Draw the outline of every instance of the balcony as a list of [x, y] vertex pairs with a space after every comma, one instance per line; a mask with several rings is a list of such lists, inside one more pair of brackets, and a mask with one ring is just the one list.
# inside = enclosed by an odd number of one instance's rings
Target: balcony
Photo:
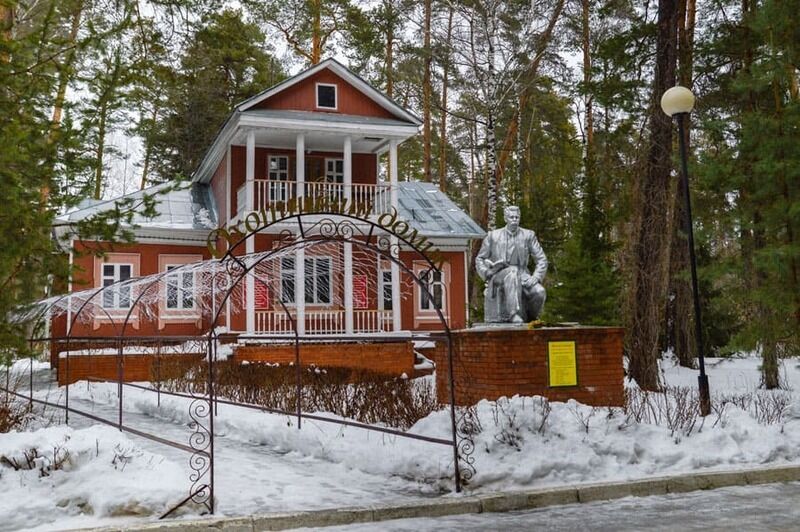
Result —
[[[389, 211], [391, 203], [391, 187], [387, 184], [355, 184], [347, 185], [339, 183], [282, 181], [255, 179], [254, 184], [254, 210], [268, 209], [271, 204], [290, 202], [298, 196], [298, 189], [303, 190], [304, 197], [318, 199], [325, 198], [332, 209], [341, 210], [347, 205], [351, 204], [360, 209], [368, 208], [371, 214], [376, 215]], [[246, 196], [246, 184], [237, 189], [237, 215], [240, 219], [245, 212]], [[348, 201], [348, 191], [350, 200]]]
[[[305, 335], [345, 334], [345, 310], [305, 310]], [[385, 333], [393, 331], [392, 310], [353, 310], [354, 333]], [[291, 321], [283, 311], [270, 311], [256, 310], [255, 315], [255, 324], [256, 332], [261, 333], [294, 335], [292, 320], [296, 320], [296, 314], [292, 313]]]

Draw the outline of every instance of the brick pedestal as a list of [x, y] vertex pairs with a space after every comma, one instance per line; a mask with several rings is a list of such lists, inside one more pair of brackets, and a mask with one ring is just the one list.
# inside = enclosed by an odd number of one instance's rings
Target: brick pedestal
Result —
[[[456, 405], [471, 405], [482, 399], [494, 400], [501, 397], [541, 395], [555, 401], [574, 399], [582, 403], [598, 406], [622, 406], [624, 399], [623, 374], [623, 341], [624, 329], [617, 327], [568, 327], [533, 329], [509, 327], [461, 329], [453, 332], [453, 350]], [[577, 363], [577, 386], [550, 387], [548, 375], [548, 342], [575, 341]], [[440, 402], [450, 403], [446, 343], [439, 342], [436, 349], [437, 377], [437, 389]]]

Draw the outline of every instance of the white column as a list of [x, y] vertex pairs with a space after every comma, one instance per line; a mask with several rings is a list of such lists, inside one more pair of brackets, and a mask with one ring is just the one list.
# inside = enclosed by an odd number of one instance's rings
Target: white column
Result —
[[255, 195], [254, 182], [255, 160], [255, 134], [252, 130], [247, 133], [246, 144], [246, 199], [245, 214], [249, 211], [255, 210]]
[[344, 242], [344, 295], [345, 317], [345, 332], [349, 335], [354, 333], [354, 314], [353, 291], [353, 263], [352, 248], [353, 244], [349, 242]]
[[296, 184], [296, 197], [300, 198], [305, 196], [305, 189], [304, 185], [305, 177], [305, 138], [303, 133], [298, 133], [296, 136], [296, 174], [295, 178]]
[[[400, 272], [398, 264], [392, 262], [391, 268], [392, 290], [392, 309], [393, 329], [396, 333], [401, 330], [400, 287]], [[389, 162], [390, 168], [390, 190], [391, 208], [396, 210], [398, 205], [398, 171], [397, 140], [393, 138], [390, 142]], [[398, 248], [398, 239], [392, 236], [391, 241], [393, 254]]]
[[[245, 214], [250, 211], [255, 210], [254, 183], [255, 159], [255, 136], [254, 131], [249, 131], [247, 135], [246, 146], [246, 205]], [[246, 323], [246, 332], [251, 333], [255, 332], [255, 307], [254, 303], [255, 293], [255, 285], [253, 275], [247, 275], [245, 279]], [[248, 255], [255, 252], [255, 239], [252, 237], [246, 240], [246, 252]]]
[[[295, 294], [296, 316], [296, 325], [298, 334], [305, 335], [305, 254], [304, 249], [300, 248], [295, 251]], [[296, 184], [296, 196], [299, 202], [305, 195], [305, 189], [304, 185], [305, 177], [305, 139], [303, 133], [298, 133], [296, 137], [296, 174], [295, 178]]]
[[[353, 279], [353, 268], [352, 243], [346, 242], [344, 245], [344, 295], [345, 317], [345, 330], [346, 334], [354, 334], [354, 328]], [[352, 140], [350, 136], [346, 136], [344, 141], [343, 152], [343, 170], [344, 198], [346, 202], [353, 201], [352, 186]]]
[[343, 172], [344, 198], [351, 201], [353, 197], [352, 192], [352, 140], [350, 136], [346, 136], [344, 141], [343, 152]]
[[295, 255], [295, 294], [296, 316], [296, 325], [298, 334], [305, 335], [305, 254], [304, 249], [301, 248], [296, 250]]

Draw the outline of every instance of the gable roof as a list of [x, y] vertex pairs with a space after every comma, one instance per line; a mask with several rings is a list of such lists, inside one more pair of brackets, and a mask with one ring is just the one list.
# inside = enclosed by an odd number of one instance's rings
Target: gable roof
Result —
[[334, 59], [329, 58], [243, 101], [236, 105], [235, 111], [245, 112], [261, 102], [291, 87], [325, 69], [329, 69], [370, 99], [375, 102], [400, 120], [411, 123], [418, 126], [422, 124], [422, 120], [418, 117], [395, 102], [387, 96], [375, 88], [362, 78]]
[[398, 214], [415, 229], [421, 234], [431, 237], [442, 237], [476, 239], [483, 238], [486, 234], [482, 228], [463, 210], [459, 207], [432, 182], [398, 182]]
[[[173, 183], [164, 183], [107, 200], [85, 202], [75, 209], [56, 218], [60, 222], [71, 223], [90, 218], [91, 216], [117, 208], [122, 201], [132, 201], [134, 212], [131, 223], [142, 228], [160, 228], [174, 230], [210, 230], [216, 227], [216, 208], [209, 185], [183, 183], [177, 186]], [[138, 209], [137, 203], [144, 200], [145, 196], [155, 198], [155, 217], [145, 217]]]

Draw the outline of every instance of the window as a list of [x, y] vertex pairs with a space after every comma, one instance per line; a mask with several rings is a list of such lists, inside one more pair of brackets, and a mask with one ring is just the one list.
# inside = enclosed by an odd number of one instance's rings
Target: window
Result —
[[420, 310], [425, 311], [432, 311], [436, 309], [444, 310], [444, 296], [445, 290], [443, 274], [441, 271], [430, 270], [426, 270], [420, 273], [420, 279], [427, 287], [428, 293], [419, 286], [419, 294]]
[[326, 167], [325, 178], [327, 183], [343, 183], [344, 174], [343, 167], [343, 159], [326, 159]]
[[[102, 307], [110, 309], [129, 309], [131, 306], [131, 287], [122, 285], [124, 286], [116, 286], [103, 292]], [[133, 268], [132, 264], [102, 264], [102, 286], [105, 287], [131, 278]]]
[[284, 202], [289, 199], [288, 183], [285, 182], [289, 180], [289, 161], [287, 156], [270, 156], [268, 160], [268, 178], [271, 182], [269, 184], [269, 193], [270, 201], [279, 201]]
[[[194, 308], [194, 273], [190, 271], [177, 271], [166, 276], [166, 308], [170, 310], [185, 310]], [[179, 265], [167, 265], [166, 269], [168, 272], [179, 267]]]
[[280, 274], [281, 284], [281, 300], [285, 303], [294, 303], [295, 299], [295, 261], [293, 257], [283, 257], [281, 260], [281, 270]]
[[337, 85], [319, 83], [316, 85], [317, 91], [317, 107], [327, 109], [337, 109]]
[[380, 305], [379, 310], [392, 310], [393, 306], [392, 297], [392, 275], [390, 269], [381, 269], [379, 272], [379, 288], [380, 298], [379, 303]]
[[[310, 257], [305, 259], [305, 304], [330, 304], [332, 300], [331, 293], [331, 278], [332, 274], [331, 259], [327, 257]], [[283, 257], [281, 261], [281, 293], [282, 301], [286, 303], [295, 303], [295, 273], [294, 269], [295, 261], [294, 257]]]

